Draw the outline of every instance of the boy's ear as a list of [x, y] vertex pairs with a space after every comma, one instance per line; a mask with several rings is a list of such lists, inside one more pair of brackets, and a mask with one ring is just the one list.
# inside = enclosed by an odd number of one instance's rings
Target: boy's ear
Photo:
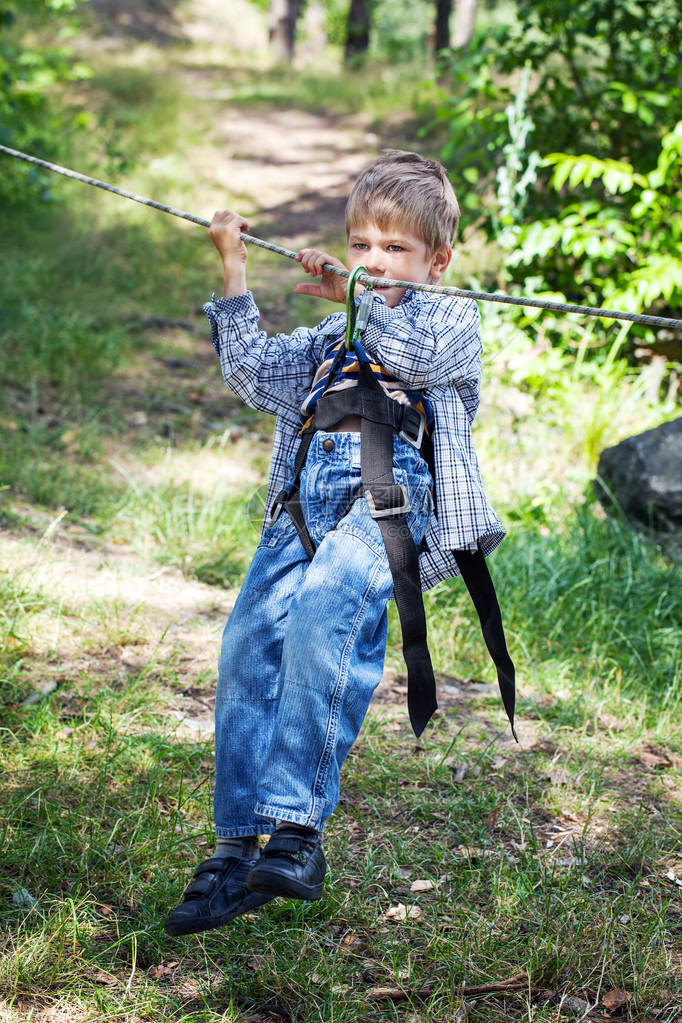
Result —
[[435, 279], [439, 280], [447, 268], [452, 258], [452, 248], [450, 244], [445, 244], [439, 249], [435, 253], [432, 258], [430, 270], [430, 276]]

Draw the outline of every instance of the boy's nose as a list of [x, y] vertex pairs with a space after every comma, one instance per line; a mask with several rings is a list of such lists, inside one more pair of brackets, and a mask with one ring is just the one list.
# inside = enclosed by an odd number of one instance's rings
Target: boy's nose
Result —
[[374, 276], [379, 276], [385, 274], [385, 262], [380, 251], [371, 251], [368, 253], [366, 265], [369, 273]]

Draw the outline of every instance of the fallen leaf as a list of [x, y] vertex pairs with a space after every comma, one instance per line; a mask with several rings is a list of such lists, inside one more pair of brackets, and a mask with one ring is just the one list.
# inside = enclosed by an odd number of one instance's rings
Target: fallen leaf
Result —
[[411, 883], [411, 892], [422, 892], [431, 890], [435, 887], [435, 883], [428, 879], [418, 879]]
[[602, 1000], [604, 1006], [606, 1010], [612, 1013], [622, 1008], [632, 997], [632, 995], [619, 988], [615, 988], [607, 993]]
[[480, 859], [484, 859], [496, 855], [496, 850], [490, 849], [485, 849], [478, 847], [467, 847], [463, 845], [458, 845], [453, 850], [455, 857], [470, 860], [474, 862]]
[[637, 751], [638, 760], [646, 767], [650, 769], [663, 768], [667, 768], [672, 766], [672, 761], [664, 754], [659, 754], [650, 750]]
[[501, 807], [498, 806], [490, 811], [486, 818], [486, 828], [489, 830], [493, 829], [500, 815]]
[[452, 765], [451, 769], [453, 777], [453, 781], [456, 783], [461, 783], [465, 778], [468, 772], [468, 765], [466, 763], [459, 765]]
[[394, 920], [400, 922], [404, 922], [408, 919], [417, 919], [421, 917], [422, 913], [421, 909], [417, 906], [413, 906], [408, 909], [405, 904], [400, 903], [395, 906], [390, 907], [386, 912], [381, 919], [388, 920]]
[[545, 777], [549, 780], [551, 784], [557, 786], [570, 784], [570, 775], [563, 769], [557, 769], [556, 771], [552, 771]]
[[197, 980], [191, 977], [185, 979], [180, 985], [175, 988], [175, 991], [180, 995], [187, 998], [193, 998], [200, 992], [200, 986]]
[[166, 967], [162, 964], [152, 966], [149, 970], [148, 973], [149, 978], [153, 980], [161, 979], [168, 971]]
[[21, 888], [14, 892], [12, 898], [12, 904], [25, 907], [30, 909], [37, 905], [38, 900], [24, 888]]
[[101, 970], [97, 970], [92, 979], [97, 983], [110, 986], [118, 983], [117, 979]]

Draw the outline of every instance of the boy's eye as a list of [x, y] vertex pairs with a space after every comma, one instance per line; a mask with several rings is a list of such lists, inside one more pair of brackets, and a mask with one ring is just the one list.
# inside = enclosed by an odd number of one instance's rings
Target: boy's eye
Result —
[[365, 243], [360, 242], [356, 242], [353, 247], [357, 249], [364, 250], [368, 249], [368, 245]]
[[405, 250], [403, 247], [397, 244], [391, 244], [387, 247], [389, 251], [397, 252], [401, 252]]

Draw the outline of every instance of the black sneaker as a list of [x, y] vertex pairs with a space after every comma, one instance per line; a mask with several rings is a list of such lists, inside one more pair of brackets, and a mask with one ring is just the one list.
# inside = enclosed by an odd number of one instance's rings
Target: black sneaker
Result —
[[257, 864], [258, 860], [246, 860], [232, 856], [214, 857], [198, 865], [194, 873], [193, 879], [183, 894], [183, 900], [167, 919], [164, 925], [165, 932], [173, 936], [195, 933], [223, 926], [242, 914], [255, 909], [272, 900], [275, 895], [266, 895], [249, 891], [246, 885], [246, 878], [250, 870]]
[[318, 841], [313, 840], [312, 836], [317, 834], [305, 828], [292, 825], [277, 829], [262, 851], [260, 858], [248, 873], [245, 885], [254, 892], [297, 899], [316, 900], [321, 897], [326, 867], [325, 857]]

